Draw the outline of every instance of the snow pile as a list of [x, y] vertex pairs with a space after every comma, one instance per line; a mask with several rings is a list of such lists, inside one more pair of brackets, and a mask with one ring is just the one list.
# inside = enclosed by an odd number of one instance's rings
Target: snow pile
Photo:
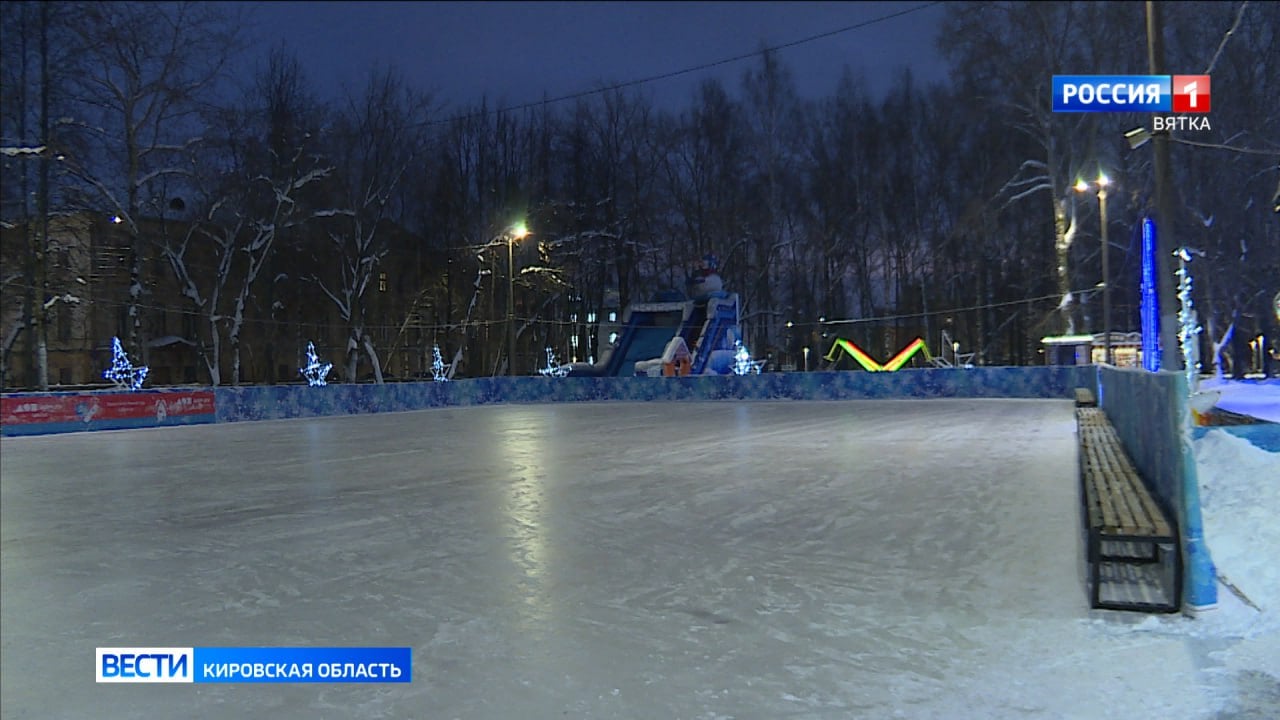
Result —
[[[1280, 523], [1275, 519], [1280, 518], [1280, 454], [1267, 452], [1221, 429], [1213, 429], [1194, 443], [1200, 489], [1204, 532], [1209, 551], [1219, 575], [1237, 588], [1262, 611], [1257, 611], [1243, 603], [1221, 603], [1221, 618], [1206, 615], [1205, 619], [1231, 633], [1246, 636], [1280, 631]], [[1224, 586], [1220, 586], [1220, 599], [1233, 593]]]
[[1276, 717], [1280, 699], [1280, 561], [1280, 477], [1280, 454], [1266, 451], [1222, 429], [1213, 429], [1194, 443], [1206, 542], [1220, 578], [1234, 586], [1248, 600], [1248, 604], [1223, 583], [1219, 585], [1219, 606], [1178, 629], [1203, 640], [1193, 641], [1208, 650], [1204, 696], [1217, 702], [1223, 714], [1242, 717]]

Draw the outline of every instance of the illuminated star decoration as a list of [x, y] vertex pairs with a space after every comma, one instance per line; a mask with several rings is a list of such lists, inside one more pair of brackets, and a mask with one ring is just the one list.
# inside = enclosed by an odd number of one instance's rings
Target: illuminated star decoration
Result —
[[309, 341], [307, 351], [307, 364], [304, 368], [300, 368], [300, 372], [308, 381], [309, 386], [314, 387], [324, 386], [327, 384], [326, 379], [328, 374], [332, 368], [332, 363], [321, 363], [315, 352], [313, 342]]
[[552, 349], [546, 347], [547, 366], [538, 370], [539, 373], [545, 376], [559, 377], [563, 377], [567, 376], [569, 371], [568, 367], [559, 364]]
[[765, 361], [752, 361], [750, 354], [741, 341], [737, 341], [737, 351], [735, 355], [734, 373], [738, 375], [760, 374]]
[[436, 382], [445, 382], [449, 381], [445, 365], [443, 362], [440, 350], [437, 344], [433, 344], [433, 359], [432, 368], [433, 380]]
[[120, 388], [131, 390], [140, 390], [149, 370], [145, 365], [136, 367], [132, 365], [122, 347], [118, 337], [113, 337], [113, 350], [112, 367], [104, 371], [103, 376]]
[[1191, 256], [1185, 248], [1180, 248], [1175, 254], [1181, 262], [1176, 273], [1179, 279], [1177, 295], [1180, 301], [1179, 320], [1179, 339], [1182, 349], [1187, 380], [1187, 389], [1190, 394], [1195, 392], [1200, 367], [1198, 343], [1196, 339], [1202, 329], [1197, 320], [1191, 297], [1192, 282], [1188, 266]]

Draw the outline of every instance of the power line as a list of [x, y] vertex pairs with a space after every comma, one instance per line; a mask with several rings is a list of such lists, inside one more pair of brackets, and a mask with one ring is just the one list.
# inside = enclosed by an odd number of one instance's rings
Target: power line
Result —
[[[808, 325], [827, 326], [885, 322], [949, 314], [955, 314], [1032, 303], [1042, 302], [1050, 300], [1060, 300], [1061, 296], [1057, 294], [1052, 294], [984, 304], [922, 312], [900, 314], [862, 318], [835, 320], [823, 320], [810, 323], [797, 323], [797, 325]], [[1073, 294], [1083, 294], [1085, 290], [1073, 291]]]
[[1177, 137], [1170, 137], [1171, 140], [1180, 144], [1202, 148], [1222, 150], [1242, 154], [1258, 155], [1275, 158], [1280, 157], [1280, 149], [1272, 150], [1262, 150], [1250, 148], [1239, 148], [1222, 144], [1201, 142]]
[[752, 58], [766, 53], [779, 51], [871, 26], [914, 13], [942, 4], [942, 0], [935, 0], [918, 6], [796, 40], [677, 70], [617, 83], [590, 90], [580, 91], [538, 101], [533, 101], [488, 111], [479, 111], [455, 115], [447, 119], [427, 121], [418, 124], [421, 128], [451, 123], [456, 121], [485, 117], [535, 108], [670, 79]]
[[[889, 322], [950, 314], [955, 314], [1013, 306], [1061, 300], [1059, 295], [1053, 294], [959, 307], [861, 318], [833, 319], [794, 323], [796, 327], [825, 327]], [[434, 332], [498, 326], [507, 323], [504, 317], [443, 323], [382, 323], [368, 322], [360, 324], [367, 332], [386, 331], [397, 331], [403, 328]], [[259, 317], [252, 313], [245, 313], [240, 320], [240, 326], [281, 327], [310, 326], [346, 327], [349, 322], [330, 318], [308, 319], [280, 319]], [[161, 306], [145, 302], [134, 303], [138, 309], [169, 313], [178, 316], [195, 316], [203, 325], [209, 321], [207, 312], [188, 307]], [[523, 324], [570, 327], [602, 324], [549, 318], [516, 316], [515, 320]], [[94, 298], [91, 302], [94, 306], [117, 309], [131, 306], [127, 301], [105, 298]], [[219, 312], [222, 324], [230, 323], [234, 318]], [[14, 287], [25, 289], [30, 287], [23, 283], [13, 283]], [[1073, 294], [1083, 294], [1088, 290], [1076, 290]]]

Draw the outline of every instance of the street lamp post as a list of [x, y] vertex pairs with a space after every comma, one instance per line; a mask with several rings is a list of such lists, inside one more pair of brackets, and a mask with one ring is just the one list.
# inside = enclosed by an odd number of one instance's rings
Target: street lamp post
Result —
[[528, 231], [524, 224], [519, 224], [507, 230], [508, 266], [507, 319], [508, 333], [508, 376], [515, 376], [515, 347], [516, 339], [514, 309], [514, 266], [513, 249], [515, 242], [527, 236]]
[[1107, 206], [1107, 190], [1108, 180], [1105, 175], [1100, 174], [1097, 181], [1099, 188], [1098, 196], [1100, 208], [1100, 212], [1102, 257], [1101, 261], [1104, 287], [1103, 292], [1104, 351], [1107, 364], [1114, 365], [1111, 334], [1111, 306]]
[[[1098, 197], [1100, 213], [1101, 261], [1103, 300], [1102, 322], [1104, 338], [1104, 357], [1107, 364], [1114, 365], [1114, 359], [1112, 350], [1109, 263], [1108, 224], [1107, 215], [1107, 188], [1109, 181], [1105, 174], [1100, 173], [1096, 183], [1098, 187]], [[1088, 190], [1089, 184], [1080, 179], [1074, 187], [1080, 193]]]

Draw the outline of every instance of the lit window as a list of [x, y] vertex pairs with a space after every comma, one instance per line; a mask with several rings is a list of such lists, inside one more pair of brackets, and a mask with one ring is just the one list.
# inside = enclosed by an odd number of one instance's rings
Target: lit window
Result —
[[380, 292], [386, 292], [388, 288], [388, 278], [386, 272], [380, 272], [379, 274], [378, 287]]
[[618, 333], [614, 332], [611, 332], [609, 338], [610, 345], [615, 343], [618, 337]]
[[617, 320], [617, 316], [616, 312], [611, 311], [609, 314], [609, 322], [616, 322]]
[[589, 312], [587, 315], [587, 323], [596, 323], [596, 314], [593, 312]]

